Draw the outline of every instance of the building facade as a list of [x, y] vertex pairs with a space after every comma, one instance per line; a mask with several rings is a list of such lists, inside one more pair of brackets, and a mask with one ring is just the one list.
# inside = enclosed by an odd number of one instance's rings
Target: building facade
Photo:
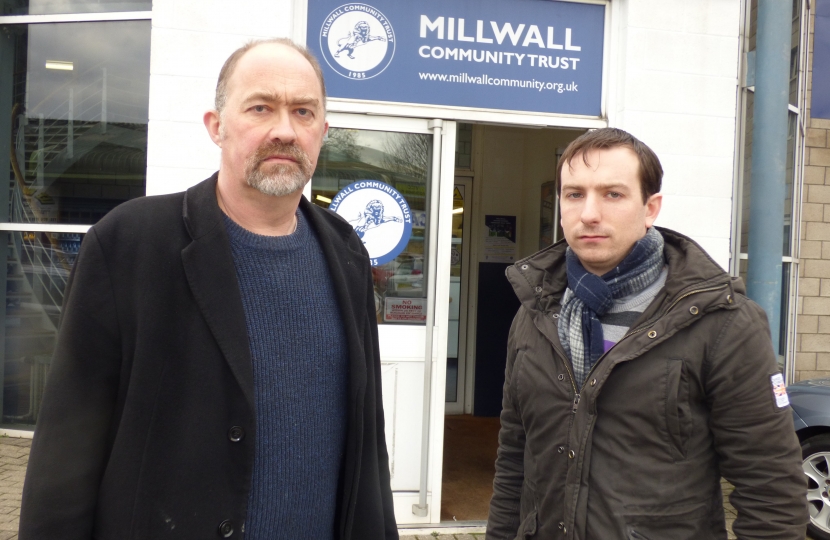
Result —
[[[17, 436], [32, 431], [48, 372], [67, 279], [85, 232], [110, 209], [129, 198], [183, 191], [214, 173], [220, 154], [205, 132], [201, 115], [212, 106], [218, 72], [229, 53], [251, 39], [281, 36], [306, 44], [320, 56], [328, 87], [330, 132], [306, 195], [311, 201], [343, 213], [349, 219], [371, 209], [358, 192], [376, 189], [384, 211], [401, 214], [401, 225], [384, 225], [373, 270], [380, 334], [387, 433], [398, 523], [412, 525], [441, 523], [444, 414], [497, 415], [500, 407], [505, 337], [517, 305], [503, 276], [504, 267], [561, 237], [553, 180], [558, 157], [568, 143], [586, 130], [609, 126], [627, 129], [654, 149], [664, 166], [664, 206], [657, 224], [690, 235], [726, 270], [738, 276], [745, 271], [749, 208], [755, 2], [748, 0], [575, 0], [571, 1], [505, 0], [346, 3], [342, 0], [154, 0], [4, 0], [0, 27], [0, 169], [9, 171], [9, 190], [0, 190], [0, 229], [7, 236], [4, 325], [0, 325], [2, 429]], [[790, 381], [830, 371], [830, 228], [829, 204], [830, 120], [810, 119], [807, 37], [814, 10], [809, 0], [794, 0], [787, 203], [782, 285], [781, 364]]]
[[830, 116], [824, 108], [815, 118], [812, 113], [814, 64], [818, 70], [828, 65], [827, 53], [819, 50], [819, 64], [814, 63], [815, 42], [830, 41], [830, 27], [819, 25], [817, 37], [816, 16], [822, 16], [826, 20], [830, 15], [828, 2], [818, 1], [809, 15], [809, 53], [807, 65], [807, 77], [805, 123], [806, 129], [803, 177], [801, 232], [801, 251], [802, 267], [799, 275], [798, 294], [797, 351], [795, 361], [795, 374], [796, 380], [830, 376], [830, 205], [830, 136]]

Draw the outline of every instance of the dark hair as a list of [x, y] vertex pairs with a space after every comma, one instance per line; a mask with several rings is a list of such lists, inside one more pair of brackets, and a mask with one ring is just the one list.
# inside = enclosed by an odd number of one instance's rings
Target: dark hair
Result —
[[249, 51], [257, 46], [265, 44], [278, 44], [286, 46], [300, 53], [309, 63], [312, 67], [319, 81], [322, 93], [324, 108], [326, 99], [326, 90], [322, 71], [318, 61], [314, 56], [307, 48], [297, 44], [287, 38], [269, 38], [250, 41], [232, 53], [225, 62], [220, 71], [217, 83], [215, 97], [215, 108], [220, 114], [227, 101], [227, 84], [234, 71], [239, 60]]
[[626, 131], [616, 128], [601, 128], [583, 134], [568, 145], [557, 164], [556, 175], [556, 181], [557, 193], [561, 193], [562, 178], [561, 178], [563, 166], [567, 163], [569, 167], [573, 159], [581, 155], [584, 162], [588, 166], [588, 153], [593, 150], [603, 150], [621, 147], [629, 148], [637, 155], [639, 162], [640, 184], [644, 205], [650, 196], [660, 191], [663, 173], [661, 164], [655, 153], [646, 145]]

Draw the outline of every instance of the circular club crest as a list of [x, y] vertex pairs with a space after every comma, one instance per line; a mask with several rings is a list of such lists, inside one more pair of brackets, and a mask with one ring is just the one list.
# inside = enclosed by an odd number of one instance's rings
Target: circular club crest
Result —
[[386, 69], [395, 54], [395, 34], [390, 22], [379, 10], [366, 4], [352, 3], [342, 5], [334, 10], [325, 18], [320, 34], [320, 49], [327, 64], [338, 74], [349, 79], [360, 80], [369, 79], [376, 76]]
[[348, 221], [364, 244], [370, 256], [372, 266], [378, 266], [391, 261], [407, 247], [412, 231], [412, 213], [407, 201], [397, 190], [384, 182], [372, 180], [359, 180], [345, 187], [333, 198], [329, 208]]

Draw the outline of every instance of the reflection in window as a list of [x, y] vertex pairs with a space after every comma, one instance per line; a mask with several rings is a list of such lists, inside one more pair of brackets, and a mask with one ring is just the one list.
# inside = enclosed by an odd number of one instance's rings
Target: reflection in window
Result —
[[3, 275], [5, 284], [0, 291], [5, 297], [5, 315], [2, 327], [4, 345], [0, 354], [0, 386], [2, 398], [0, 405], [0, 425], [34, 425], [37, 419], [43, 391], [54, 350], [66, 284], [80, 247], [82, 235], [72, 233], [18, 232], [4, 232], [2, 240], [8, 248], [0, 253], [0, 265], [6, 269]]
[[2, 0], [2, 15], [32, 15], [55, 14], [88, 13], [121, 12], [130, 11], [150, 11], [152, 7], [152, 0]]
[[[792, 263], [782, 262], [781, 303], [781, 310], [779, 334], [779, 369], [784, 369], [783, 363], [786, 353], [789, 334], [792, 330], [789, 324], [790, 285], [791, 271]], [[739, 276], [746, 284], [748, 269], [748, 262], [746, 258], [739, 261]]]
[[[801, 0], [793, 0], [790, 51], [789, 97], [789, 103], [794, 106], [798, 107], [798, 84], [800, 69], [801, 13]], [[747, 51], [756, 51], [758, 0], [751, 0], [749, 7], [749, 28], [747, 37], [748, 41], [748, 46]]]
[[[312, 181], [312, 202], [326, 208], [340, 190], [359, 180], [377, 180], [389, 184], [402, 194], [411, 208], [413, 224], [411, 237], [405, 249], [392, 261], [372, 268], [378, 323], [385, 322], [387, 311], [396, 299], [414, 299], [413, 305], [422, 306], [422, 314], [426, 315], [426, 279], [425, 234], [428, 218], [427, 206], [428, 182], [431, 169], [432, 135], [331, 128], [320, 155]], [[410, 320], [408, 324], [424, 324], [424, 319], [417, 322]]]
[[109, 22], [18, 25], [6, 26], [0, 40], [0, 106], [9, 111], [0, 124], [0, 142], [13, 148], [11, 155], [0, 154], [0, 165], [10, 172], [10, 193], [0, 195], [0, 220], [23, 223], [60, 223], [93, 224], [119, 203], [145, 194], [149, 79], [150, 21]]
[[[744, 143], [744, 156], [741, 206], [742, 205], [740, 236], [740, 253], [748, 253], [749, 227], [751, 208], [750, 204], [752, 185], [752, 173], [751, 166], [752, 162], [753, 142], [752, 136], [754, 104], [754, 92], [747, 92], [746, 97], [745, 130], [743, 139]], [[787, 150], [785, 175], [784, 230], [782, 256], [790, 256], [792, 252], [792, 221], [794, 184], [795, 174], [794, 165], [796, 134], [798, 115], [789, 111], [788, 122]]]
[[798, 107], [798, 84], [799, 78], [800, 56], [801, 22], [801, 0], [793, 0], [791, 32], [790, 72], [789, 79], [789, 103], [794, 106]]
[[791, 247], [792, 232], [793, 196], [795, 175], [794, 164], [795, 154], [796, 132], [798, 121], [798, 116], [792, 112], [788, 112], [788, 121], [787, 152], [785, 172], [785, 192], [784, 215], [784, 234], [783, 255], [788, 256], [792, 254], [792, 245]]

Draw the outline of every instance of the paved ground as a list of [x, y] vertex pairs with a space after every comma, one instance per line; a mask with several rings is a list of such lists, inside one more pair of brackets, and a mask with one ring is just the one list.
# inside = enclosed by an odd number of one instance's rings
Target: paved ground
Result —
[[[0, 437], [0, 540], [17, 540], [18, 520], [23, 483], [31, 440], [5, 437]], [[464, 534], [440, 535], [434, 533], [429, 535], [407, 536], [402, 536], [400, 540], [483, 540], [484, 534]], [[730, 540], [736, 538], [731, 531], [731, 526], [736, 516], [735, 511], [726, 498], [733, 488], [725, 481], [723, 485], [724, 495], [724, 503]]]
[[23, 484], [31, 441], [30, 439], [23, 439], [3, 437], [0, 440], [0, 540], [17, 540], [19, 510]]

